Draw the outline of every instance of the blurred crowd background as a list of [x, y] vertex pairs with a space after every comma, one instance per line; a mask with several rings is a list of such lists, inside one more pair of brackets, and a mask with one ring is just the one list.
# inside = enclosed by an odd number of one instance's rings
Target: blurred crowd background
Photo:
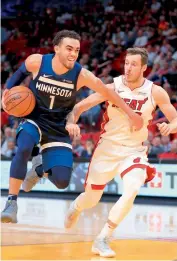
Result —
[[[114, 77], [118, 76], [123, 73], [123, 67], [125, 52], [126, 49], [133, 46], [139, 46], [146, 47], [149, 53], [149, 57], [148, 68], [145, 75], [148, 79], [161, 86], [167, 91], [170, 97], [172, 103], [177, 109], [177, 0], [131, 0], [127, 1], [121, 0], [117, 1], [75, 0], [66, 1], [50, 0], [4, 0], [2, 3], [2, 22], [1, 33], [2, 37], [1, 58], [1, 86], [2, 94], [6, 84], [7, 80], [26, 58], [33, 53], [39, 53], [44, 54], [53, 52], [52, 40], [58, 31], [64, 29], [69, 29], [77, 31], [81, 36], [81, 49], [78, 61], [85, 68], [89, 69], [105, 83], [111, 83]], [[103, 103], [82, 114], [79, 122], [82, 132], [82, 139], [73, 142], [73, 152], [75, 157], [90, 158], [93, 152], [95, 144], [98, 140], [102, 117], [104, 113], [105, 107]], [[170, 159], [177, 159], [177, 135], [171, 135], [168, 137], [161, 137], [156, 126], [158, 122], [166, 121], [165, 117], [157, 108], [153, 121], [149, 128], [149, 136], [146, 144], [149, 148], [149, 158]], [[15, 138], [19, 120], [7, 114], [1, 109], [1, 155], [6, 158], [12, 158], [15, 154], [17, 150]], [[86, 86], [78, 94], [77, 100], [78, 102], [92, 93]], [[28, 77], [23, 84], [28, 86], [30, 78]]]

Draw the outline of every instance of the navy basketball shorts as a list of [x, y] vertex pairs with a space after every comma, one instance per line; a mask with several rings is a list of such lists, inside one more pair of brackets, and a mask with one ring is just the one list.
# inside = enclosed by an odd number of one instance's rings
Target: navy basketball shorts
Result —
[[[41, 129], [33, 121], [27, 120], [29, 121], [25, 121], [20, 124], [17, 130], [17, 135], [18, 135], [20, 131], [24, 129], [25, 131], [33, 137], [36, 143], [36, 146], [40, 145], [43, 163], [43, 166], [44, 172], [47, 172], [54, 167], [59, 166], [63, 166], [67, 167], [72, 168], [73, 162], [73, 158], [72, 147], [71, 143], [64, 142], [62, 138], [62, 137], [47, 135], [47, 133], [43, 133]], [[70, 140], [69, 136], [67, 140]]]

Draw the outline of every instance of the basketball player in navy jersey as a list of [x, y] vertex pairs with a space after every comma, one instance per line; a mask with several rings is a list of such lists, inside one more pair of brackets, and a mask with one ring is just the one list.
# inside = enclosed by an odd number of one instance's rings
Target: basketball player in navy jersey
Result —
[[36, 54], [30, 55], [20, 67], [12, 76], [7, 83], [7, 89], [4, 94], [10, 89], [18, 85], [30, 74], [32, 74], [32, 79], [29, 87], [33, 92], [36, 98], [36, 105], [33, 111], [20, 125], [18, 129], [17, 138], [18, 151], [12, 161], [10, 169], [9, 194], [5, 208], [2, 212], [1, 217], [1, 222], [8, 222], [17, 223], [17, 198], [22, 183], [25, 178], [27, 167], [27, 163], [37, 143], [41, 145], [43, 164], [43, 169], [37, 171], [43, 173], [43, 170], [49, 174], [48, 177], [52, 183], [56, 185], [60, 189], [68, 186], [71, 177], [73, 158], [71, 140], [68, 131], [65, 129], [66, 117], [73, 108], [76, 101], [76, 91], [85, 86], [95, 91], [100, 93], [113, 103], [124, 111], [129, 117], [134, 127], [138, 130], [143, 126], [143, 122], [142, 118], [131, 110], [114, 90], [108, 88], [96, 77], [90, 72], [82, 67], [76, 61], [79, 55], [80, 43], [80, 37], [76, 32], [64, 30], [57, 33], [53, 41], [54, 49], [55, 53], [46, 55]]

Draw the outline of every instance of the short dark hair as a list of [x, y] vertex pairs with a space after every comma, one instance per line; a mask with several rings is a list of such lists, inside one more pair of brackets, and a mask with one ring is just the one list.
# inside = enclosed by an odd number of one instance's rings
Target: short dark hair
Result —
[[53, 40], [53, 46], [58, 45], [59, 45], [64, 38], [70, 38], [75, 39], [79, 41], [81, 40], [81, 38], [79, 34], [77, 32], [68, 30], [63, 30], [59, 32], [55, 35], [55, 36]]
[[145, 48], [139, 47], [134, 47], [132, 48], [128, 48], [126, 52], [126, 55], [135, 55], [139, 54], [141, 57], [142, 64], [144, 65], [148, 64], [148, 52]]

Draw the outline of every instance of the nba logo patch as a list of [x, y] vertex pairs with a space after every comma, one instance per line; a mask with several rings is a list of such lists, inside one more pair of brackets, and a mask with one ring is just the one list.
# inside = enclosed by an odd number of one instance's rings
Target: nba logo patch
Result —
[[155, 177], [154, 178], [150, 183], [150, 188], [162, 188], [162, 173], [161, 172], [157, 172]]

